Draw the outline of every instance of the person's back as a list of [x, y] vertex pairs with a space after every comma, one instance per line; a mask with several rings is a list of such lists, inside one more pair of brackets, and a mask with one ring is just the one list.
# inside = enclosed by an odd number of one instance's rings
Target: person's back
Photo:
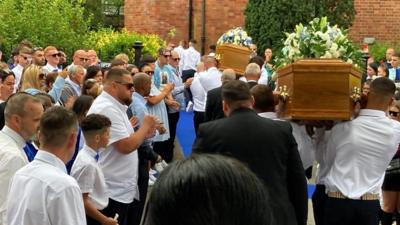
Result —
[[297, 148], [296, 142], [292, 134], [292, 130], [289, 123], [281, 121], [275, 121], [258, 116], [251, 108], [252, 102], [252, 98], [247, 84], [241, 81], [230, 81], [222, 87], [223, 108], [227, 118], [205, 123], [200, 126], [196, 141], [193, 146], [193, 153], [216, 153], [229, 155], [247, 164], [252, 171], [261, 178], [268, 189], [273, 194], [271, 198], [273, 214], [277, 224], [305, 224], [307, 212], [306, 182], [303, 168]]
[[52, 107], [46, 111], [40, 121], [40, 130], [39, 139], [41, 146], [33, 161], [18, 171], [15, 175], [10, 186], [9, 198], [7, 204], [8, 208], [7, 217], [8, 225], [63, 225], [67, 224], [82, 225], [86, 224], [82, 196], [77, 182], [71, 177], [67, 175], [65, 163], [70, 160], [74, 152], [74, 148], [76, 143], [78, 123], [76, 117], [73, 112], [60, 107]]
[[[85, 224], [80, 219], [85, 218], [83, 204], [80, 190], [75, 180], [66, 173], [65, 165], [51, 153], [39, 151], [34, 159], [31, 163], [24, 167], [15, 174], [12, 184], [10, 187], [9, 195], [14, 197], [8, 201], [15, 203], [8, 204], [8, 223], [11, 225], [19, 225], [72, 224]], [[76, 210], [74, 212], [68, 211], [60, 211], [66, 205], [72, 205], [67, 208]], [[22, 190], [32, 190], [35, 192], [25, 192]], [[77, 198], [68, 198], [72, 194]], [[22, 207], [27, 210], [20, 210], [19, 207]], [[81, 217], [77, 217], [73, 215], [81, 215]], [[18, 202], [22, 204], [14, 204]]]

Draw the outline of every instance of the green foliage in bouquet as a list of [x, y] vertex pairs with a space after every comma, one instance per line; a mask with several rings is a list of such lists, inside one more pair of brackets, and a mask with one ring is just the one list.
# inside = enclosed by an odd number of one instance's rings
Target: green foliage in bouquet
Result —
[[142, 54], [150, 54], [155, 57], [159, 48], [166, 46], [166, 42], [157, 35], [153, 34], [140, 34], [135, 32], [131, 32], [124, 29], [122, 31], [118, 32], [111, 29], [99, 29], [101, 30], [89, 33], [86, 39], [83, 44], [87, 47], [95, 49], [98, 53], [99, 58], [103, 61], [110, 62], [114, 57], [116, 55], [120, 53], [124, 53], [128, 55], [131, 61], [133, 61], [135, 52], [133, 45], [135, 41], [139, 41], [143, 42], [144, 46], [142, 50]]
[[286, 33], [287, 38], [284, 42], [284, 47], [282, 48], [280, 56], [278, 56], [276, 66], [279, 68], [292, 63], [300, 59], [316, 58], [327, 59], [342, 59], [343, 61], [357, 65], [361, 65], [361, 52], [347, 37], [347, 31], [341, 29], [336, 25], [331, 27], [326, 16], [322, 18], [316, 18], [309, 22], [308, 26], [303, 26], [301, 23], [297, 25], [293, 33]]

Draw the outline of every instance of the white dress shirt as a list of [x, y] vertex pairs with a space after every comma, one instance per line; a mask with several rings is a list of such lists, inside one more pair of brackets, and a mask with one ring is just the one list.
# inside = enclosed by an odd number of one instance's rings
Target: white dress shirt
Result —
[[0, 132], [0, 225], [6, 224], [7, 198], [9, 190], [9, 185], [13, 177], [17, 170], [28, 164], [28, 160], [23, 148], [25, 146], [25, 142], [23, 138], [13, 130], [6, 125]]
[[12, 93], [16, 93], [18, 89], [19, 85], [21, 81], [23, 71], [24, 67], [19, 64], [17, 64], [17, 66], [12, 69], [13, 74], [14, 73], [15, 77], [14, 92]]
[[211, 67], [205, 72], [203, 72], [199, 73], [199, 79], [206, 93], [211, 90], [221, 86], [222, 84], [221, 78], [222, 74], [216, 67]]
[[187, 49], [184, 49], [183, 52], [183, 66], [182, 70], [196, 70], [196, 68], [200, 61], [200, 53], [191, 46]]
[[329, 158], [334, 160], [326, 178], [326, 187], [328, 192], [334, 192], [338, 191], [349, 198], [356, 199], [367, 193], [374, 194], [378, 194], [382, 185], [385, 171], [396, 151], [400, 141], [400, 123], [387, 117], [383, 111], [365, 109], [360, 111], [359, 116], [352, 121], [344, 122], [334, 126], [327, 144], [327, 153]]
[[132, 202], [134, 198], [139, 200], [139, 193], [137, 184], [138, 174], [138, 155], [136, 150], [128, 154], [122, 154], [115, 149], [113, 143], [130, 136], [134, 131], [127, 115], [127, 106], [123, 105], [105, 91], [103, 91], [94, 101], [87, 115], [95, 113], [105, 115], [111, 120], [112, 124], [110, 131], [110, 138], [108, 147], [100, 153], [99, 164], [104, 174], [108, 190], [109, 190], [110, 198], [116, 201], [127, 204]]
[[193, 110], [199, 112], [205, 112], [206, 100], [206, 93], [201, 83], [200, 84], [199, 74], [203, 73], [207, 73], [206, 72], [203, 72], [199, 73], [195, 73], [190, 89], [192, 93], [193, 97]]
[[72, 167], [71, 172], [71, 176], [75, 178], [79, 186], [82, 193], [88, 193], [89, 198], [92, 204], [99, 210], [104, 209], [108, 204], [109, 197], [107, 191], [104, 175], [96, 160], [96, 156], [98, 156], [98, 153], [87, 145], [83, 145], [85, 146], [79, 152]]
[[7, 216], [9, 225], [74, 225], [86, 225], [86, 219], [82, 196], [78, 184], [72, 177], [67, 174], [65, 165], [57, 156], [45, 151], [39, 150], [34, 160], [16, 173], [11, 184], [9, 195], [13, 197], [8, 199], [8, 209]]
[[60, 68], [56, 67], [54, 67], [48, 63], [42, 68], [44, 70], [42, 71], [46, 73], [57, 72], [61, 72], [62, 70]]
[[278, 115], [274, 112], [261, 112], [263, 113], [258, 113], [259, 116], [270, 119], [277, 120], [281, 120], [276, 116]]

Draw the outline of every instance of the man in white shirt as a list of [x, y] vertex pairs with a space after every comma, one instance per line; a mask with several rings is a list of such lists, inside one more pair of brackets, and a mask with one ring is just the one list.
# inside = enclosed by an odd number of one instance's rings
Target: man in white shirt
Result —
[[204, 64], [206, 71], [205, 73], [199, 73], [199, 79], [206, 93], [211, 90], [221, 86], [222, 84], [221, 78], [222, 74], [217, 68], [217, 62], [215, 58], [211, 56], [205, 56], [204, 59]]
[[199, 64], [201, 55], [200, 54], [194, 47], [196, 43], [196, 41], [194, 40], [190, 40], [189, 43], [189, 48], [185, 49], [184, 48], [182, 60], [183, 62], [182, 75], [182, 79], [184, 83], [188, 78], [193, 77], [196, 70], [197, 65]]
[[0, 132], [0, 224], [7, 224], [5, 220], [7, 207], [6, 206], [7, 198], [14, 201], [16, 196], [8, 194], [10, 182], [16, 171], [28, 163], [28, 159], [23, 149], [26, 143], [31, 137], [35, 135], [38, 129], [40, 119], [43, 113], [43, 107], [40, 101], [31, 95], [24, 93], [18, 93], [9, 98], [5, 110], [5, 125]]
[[352, 121], [340, 123], [334, 126], [331, 132], [327, 145], [327, 155], [329, 159], [334, 159], [331, 165], [326, 178], [326, 186], [328, 198], [325, 210], [325, 224], [329, 225], [338, 224], [344, 225], [349, 224], [378, 225], [379, 199], [379, 195], [384, 176], [385, 171], [397, 149], [400, 141], [400, 123], [387, 117], [385, 113], [392, 101], [395, 90], [395, 86], [393, 82], [386, 78], [382, 77], [374, 80], [371, 84], [366, 108], [361, 110], [358, 117]]
[[23, 46], [19, 51], [18, 58], [18, 62], [17, 66], [12, 69], [13, 74], [14, 72], [15, 78], [14, 93], [18, 91], [19, 86], [24, 68], [25, 68], [31, 64], [32, 60], [32, 51], [30, 48]]
[[133, 83], [131, 73], [124, 69], [114, 68], [109, 71], [104, 83], [104, 90], [94, 101], [87, 115], [94, 113], [105, 115], [111, 120], [110, 139], [108, 146], [100, 155], [99, 164], [103, 172], [110, 195], [109, 205], [102, 211], [104, 215], [114, 217], [117, 212], [120, 215], [118, 220], [120, 225], [125, 225], [130, 216], [135, 217], [136, 212], [135, 208], [138, 204], [139, 194], [137, 182], [138, 176], [138, 155], [136, 150], [144, 141], [147, 138], [155, 132], [156, 120], [153, 116], [146, 115], [140, 128], [135, 133], [127, 114], [128, 105], [132, 102]]
[[193, 106], [194, 116], [193, 118], [195, 131], [196, 135], [200, 124], [204, 122], [205, 118], [206, 95], [206, 92], [203, 87], [200, 81], [200, 76], [205, 76], [207, 75], [203, 73], [207, 73], [208, 72], [205, 71], [201, 72], [195, 73], [190, 89], [193, 96]]
[[47, 110], [40, 121], [40, 128], [39, 139], [41, 146], [34, 160], [16, 173], [11, 183], [8, 204], [8, 209], [7, 216], [9, 225], [63, 225], [67, 224], [82, 225], [86, 225], [85, 214], [82, 197], [79, 187], [76, 181], [67, 174], [65, 165], [71, 158], [74, 153], [78, 129], [78, 122], [74, 113], [60, 106], [55, 106]]
[[44, 50], [44, 55], [47, 62], [47, 64], [43, 67], [43, 71], [46, 73], [55, 72], [61, 72], [61, 69], [57, 67], [60, 62], [60, 54], [56, 47], [52, 46], [47, 46]]

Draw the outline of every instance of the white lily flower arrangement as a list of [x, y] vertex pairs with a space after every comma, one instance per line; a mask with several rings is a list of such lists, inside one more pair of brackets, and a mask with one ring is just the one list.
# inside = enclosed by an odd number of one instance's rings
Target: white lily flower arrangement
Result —
[[357, 65], [361, 63], [361, 51], [353, 45], [347, 36], [347, 30], [340, 29], [337, 25], [331, 27], [326, 17], [321, 18], [316, 18], [311, 21], [308, 26], [304, 26], [301, 23], [297, 25], [293, 33], [286, 33], [287, 38], [284, 42], [284, 46], [282, 50], [281, 55], [277, 60], [276, 64], [278, 68], [288, 65], [300, 59], [341, 59], [346, 62]]

